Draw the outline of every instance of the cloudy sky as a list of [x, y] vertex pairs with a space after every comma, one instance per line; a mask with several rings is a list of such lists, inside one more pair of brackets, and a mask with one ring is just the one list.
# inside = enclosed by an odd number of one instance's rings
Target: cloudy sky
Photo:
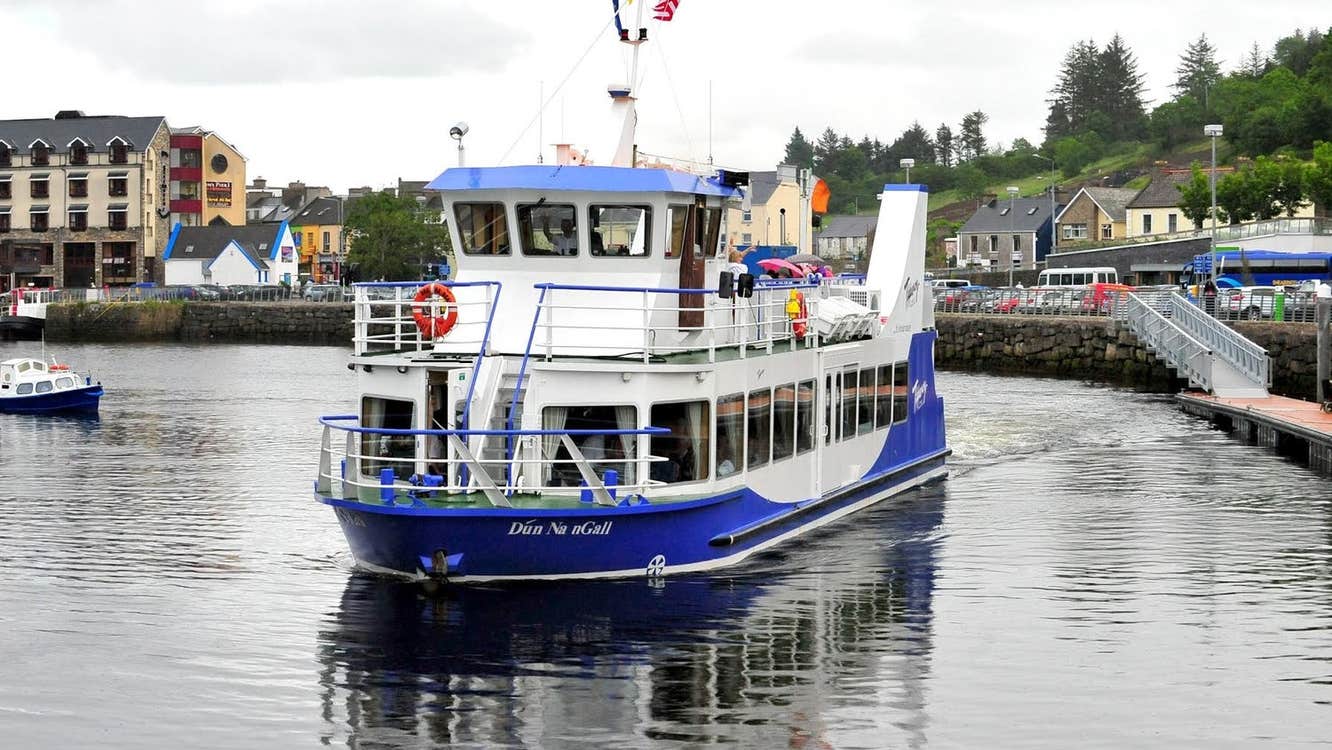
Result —
[[[165, 115], [174, 126], [201, 125], [219, 132], [248, 156], [250, 177], [328, 185], [340, 192], [354, 185], [386, 186], [401, 178], [426, 180], [457, 161], [447, 128], [458, 120], [468, 121], [467, 158], [469, 165], [535, 163], [539, 145], [568, 140], [607, 162], [610, 146], [598, 138], [609, 124], [606, 85], [628, 79], [625, 51], [611, 39], [609, 0], [229, 0], [224, 3], [181, 3], [162, 0], [0, 0], [0, 17], [10, 62], [0, 118], [48, 117], [60, 109], [80, 109], [90, 114]], [[771, 169], [796, 125], [812, 137], [824, 129], [889, 141], [917, 119], [931, 131], [977, 108], [991, 115], [986, 133], [992, 143], [1023, 137], [1038, 143], [1046, 112], [1044, 100], [1066, 49], [1079, 37], [1104, 42], [1116, 31], [1123, 35], [1147, 76], [1149, 99], [1166, 99], [1179, 53], [1202, 32], [1218, 47], [1225, 69], [1232, 68], [1255, 41], [1265, 49], [1296, 28], [1332, 27], [1332, 7], [1322, 0], [1269, 0], [1263, 3], [1123, 0], [1096, 4], [1049, 0], [1018, 2], [905, 3], [892, 0], [682, 0], [674, 22], [648, 23], [653, 41], [643, 50], [639, 147], [649, 153], [714, 161], [741, 169]], [[538, 118], [542, 93], [550, 103]]]

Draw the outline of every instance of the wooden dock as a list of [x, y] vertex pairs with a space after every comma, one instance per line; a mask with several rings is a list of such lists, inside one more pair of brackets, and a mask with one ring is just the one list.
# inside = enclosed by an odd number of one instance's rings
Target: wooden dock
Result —
[[1221, 398], [1205, 393], [1192, 391], [1179, 394], [1176, 398], [1186, 412], [1210, 420], [1221, 429], [1229, 431], [1244, 442], [1272, 448], [1283, 455], [1305, 462], [1318, 473], [1332, 475], [1332, 413], [1323, 412], [1320, 404], [1278, 396], [1259, 398]]

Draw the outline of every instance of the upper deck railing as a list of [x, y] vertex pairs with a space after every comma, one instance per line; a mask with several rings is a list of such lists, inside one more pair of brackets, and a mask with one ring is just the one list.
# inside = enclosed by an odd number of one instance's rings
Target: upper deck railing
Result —
[[418, 295], [427, 283], [439, 284], [451, 291], [458, 299], [451, 305], [456, 309], [457, 318], [447, 338], [451, 345], [465, 351], [488, 353], [492, 328], [503, 284], [495, 281], [460, 282], [456, 281], [432, 282], [367, 282], [354, 285], [355, 314], [353, 343], [356, 355], [393, 352], [429, 352], [435, 349], [435, 339], [422, 333], [416, 317], [437, 318], [447, 315], [447, 304], [437, 298], [417, 300]]

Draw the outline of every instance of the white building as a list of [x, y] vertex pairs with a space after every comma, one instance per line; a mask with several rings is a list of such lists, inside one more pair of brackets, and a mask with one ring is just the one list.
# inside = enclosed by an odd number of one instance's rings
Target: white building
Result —
[[164, 252], [165, 277], [167, 285], [178, 284], [282, 284], [295, 285], [297, 278], [298, 260], [293, 236], [286, 222], [241, 226], [221, 226], [175, 227]]

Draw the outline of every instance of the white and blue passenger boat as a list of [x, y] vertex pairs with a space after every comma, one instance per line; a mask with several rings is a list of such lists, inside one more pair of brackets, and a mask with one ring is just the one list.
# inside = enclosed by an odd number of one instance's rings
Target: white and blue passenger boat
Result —
[[64, 364], [28, 358], [16, 358], [0, 362], [0, 413], [53, 414], [96, 414], [104, 388], [89, 375], [77, 373]]
[[730, 276], [725, 211], [742, 200], [744, 177], [729, 172], [710, 176], [633, 167], [632, 102], [626, 86], [611, 91], [627, 120], [613, 166], [551, 165], [448, 169], [428, 186], [440, 192], [458, 262], [455, 280], [438, 282], [357, 284], [355, 288], [354, 351], [351, 360], [361, 395], [354, 413], [324, 416], [315, 498], [333, 508], [358, 566], [373, 571], [459, 580], [652, 576], [723, 567], [946, 474], [943, 404], [935, 389], [933, 306], [923, 283], [927, 194], [921, 185], [885, 185], [870, 264], [865, 276], [780, 280]]

